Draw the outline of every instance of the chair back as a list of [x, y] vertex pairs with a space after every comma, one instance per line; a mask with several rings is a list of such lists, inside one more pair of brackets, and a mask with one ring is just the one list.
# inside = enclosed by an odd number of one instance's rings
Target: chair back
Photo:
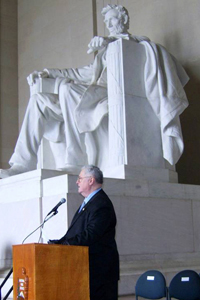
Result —
[[136, 299], [137, 300], [139, 296], [143, 298], [150, 299], [160, 299], [167, 296], [167, 292], [166, 281], [164, 276], [160, 271], [154, 270], [149, 270], [142, 274], [138, 279], [136, 283], [135, 289], [135, 293]]
[[200, 300], [200, 277], [197, 272], [196, 272], [192, 270], [183, 270], [175, 275], [172, 279], [169, 286], [169, 299], [174, 298], [181, 300]]

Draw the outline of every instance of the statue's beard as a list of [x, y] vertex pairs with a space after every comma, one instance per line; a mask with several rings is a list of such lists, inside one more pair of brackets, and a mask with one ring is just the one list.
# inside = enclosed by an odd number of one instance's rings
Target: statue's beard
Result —
[[125, 30], [125, 26], [123, 24], [119, 24], [113, 27], [113, 28], [109, 30], [111, 36], [118, 35], [123, 33], [127, 30]]

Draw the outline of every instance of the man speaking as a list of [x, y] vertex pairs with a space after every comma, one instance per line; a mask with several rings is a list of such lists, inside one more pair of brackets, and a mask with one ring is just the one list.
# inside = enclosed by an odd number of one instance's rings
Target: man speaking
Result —
[[50, 244], [76, 245], [83, 246], [89, 246], [89, 261], [90, 283], [90, 300], [118, 300], [119, 261], [119, 257], [115, 237], [116, 217], [112, 202], [102, 189], [103, 179], [102, 171], [98, 167], [92, 166], [84, 166], [81, 171], [77, 179], [78, 191], [85, 199], [80, 207], [75, 214], [67, 232], [60, 240], [49, 240]]

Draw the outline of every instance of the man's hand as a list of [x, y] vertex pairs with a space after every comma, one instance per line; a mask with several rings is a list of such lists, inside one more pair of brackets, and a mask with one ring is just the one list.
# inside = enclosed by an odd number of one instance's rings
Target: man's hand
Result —
[[35, 78], [45, 78], [49, 77], [48, 73], [45, 71], [34, 71], [34, 72], [30, 74], [27, 78], [28, 83], [31, 87], [35, 82]]
[[103, 37], [96, 36], [93, 38], [92, 39], [88, 45], [89, 48], [87, 52], [89, 54], [105, 47], [109, 42], [109, 40], [108, 39]]
[[46, 243], [51, 244], [58, 244], [58, 240], [48, 240], [48, 242]]

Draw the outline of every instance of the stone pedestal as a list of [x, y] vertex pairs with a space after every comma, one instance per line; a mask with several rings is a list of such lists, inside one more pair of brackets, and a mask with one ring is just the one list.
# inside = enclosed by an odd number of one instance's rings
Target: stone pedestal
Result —
[[[139, 172], [140, 178], [135, 175], [135, 179], [115, 179], [105, 178], [104, 189], [111, 199], [114, 205], [117, 217], [117, 225], [116, 236], [120, 257], [120, 274], [119, 295], [134, 293], [134, 287], [137, 279], [141, 273], [149, 269], [157, 269], [162, 271], [166, 277], [168, 282], [177, 271], [187, 268], [193, 269], [200, 273], [200, 186], [186, 185], [168, 182], [166, 174], [157, 182], [149, 180]], [[37, 228], [49, 211], [64, 197], [67, 201], [58, 210], [58, 214], [47, 222], [44, 227], [44, 240], [58, 238], [64, 235], [75, 212], [82, 201], [82, 197], [77, 192], [76, 175], [68, 175], [61, 172], [48, 170], [37, 170], [0, 180], [0, 221], [1, 231], [0, 240], [1, 246], [0, 255], [1, 277], [12, 264], [12, 255], [11, 248], [13, 244], [20, 244], [27, 235]], [[27, 239], [25, 243], [38, 242], [40, 233], [39, 229]]]

